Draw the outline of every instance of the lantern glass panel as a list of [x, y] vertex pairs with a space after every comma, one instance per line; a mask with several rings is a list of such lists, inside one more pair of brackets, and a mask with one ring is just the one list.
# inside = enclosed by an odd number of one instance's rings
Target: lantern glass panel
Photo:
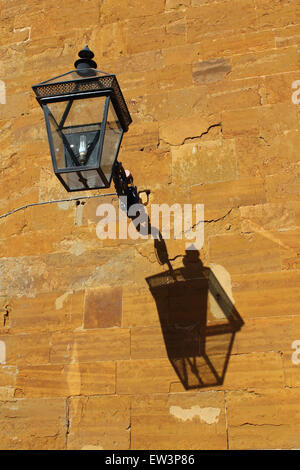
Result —
[[101, 168], [105, 176], [110, 183], [112, 175], [113, 166], [117, 156], [121, 142], [123, 134], [123, 130], [112, 103], [110, 100], [108, 111], [105, 133], [104, 141], [101, 160]]
[[103, 125], [103, 117], [106, 97], [102, 96], [80, 100], [75, 100], [52, 102], [47, 105], [51, 133], [53, 142], [54, 159], [54, 164], [57, 170], [80, 167], [99, 168], [101, 145], [101, 129]]
[[62, 182], [68, 187], [70, 191], [76, 191], [101, 188], [105, 188], [106, 186], [102, 180], [97, 170], [87, 170], [82, 172], [78, 171], [78, 172], [61, 173], [58, 175]]

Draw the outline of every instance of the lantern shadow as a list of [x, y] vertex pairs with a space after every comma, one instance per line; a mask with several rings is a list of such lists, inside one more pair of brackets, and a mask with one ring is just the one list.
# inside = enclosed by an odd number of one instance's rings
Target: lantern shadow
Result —
[[222, 385], [225, 377], [236, 334], [244, 324], [243, 320], [212, 270], [202, 264], [198, 249], [189, 249], [182, 260], [183, 266], [177, 269], [173, 269], [166, 245], [161, 233], [158, 228], [152, 227], [145, 207], [140, 204], [137, 216], [130, 217], [135, 224], [137, 231], [144, 235], [152, 235], [157, 258], [160, 265], [167, 265], [168, 270], [145, 279], [155, 300], [168, 357], [178, 377], [186, 390]]
[[163, 264], [167, 263], [169, 269], [159, 274], [145, 278], [156, 303], [168, 357], [174, 369], [185, 389], [194, 389], [215, 386], [223, 384], [236, 333], [240, 330], [244, 322], [213, 272], [209, 267], [205, 267], [201, 261], [197, 250], [186, 251], [181, 268], [173, 269], [168, 258], [165, 243], [160, 234], [160, 239], [155, 240], [156, 251]]

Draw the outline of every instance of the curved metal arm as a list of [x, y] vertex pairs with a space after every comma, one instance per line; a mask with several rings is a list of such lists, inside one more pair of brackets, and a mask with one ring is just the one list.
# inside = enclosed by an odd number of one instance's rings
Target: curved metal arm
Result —
[[128, 188], [128, 180], [126, 176], [126, 174], [121, 162], [116, 161], [114, 165], [113, 172], [113, 180], [116, 191], [119, 197], [120, 196], [127, 196]]
[[127, 176], [121, 162], [116, 162], [114, 166], [113, 173], [113, 180], [114, 184], [118, 197], [123, 196], [127, 196], [127, 215], [129, 210], [132, 205], [141, 202], [137, 191], [137, 187], [133, 185], [133, 179], [131, 175]]

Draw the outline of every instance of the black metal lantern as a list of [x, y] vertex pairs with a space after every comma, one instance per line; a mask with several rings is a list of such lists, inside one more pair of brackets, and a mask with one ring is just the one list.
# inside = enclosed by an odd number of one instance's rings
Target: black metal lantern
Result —
[[123, 135], [132, 121], [125, 101], [115, 75], [102, 72], [97, 69], [97, 65], [93, 60], [94, 54], [87, 46], [79, 52], [79, 58], [74, 64], [76, 69], [32, 87], [44, 112], [54, 171], [57, 176], [67, 191], [77, 191], [106, 188], [110, 186]]

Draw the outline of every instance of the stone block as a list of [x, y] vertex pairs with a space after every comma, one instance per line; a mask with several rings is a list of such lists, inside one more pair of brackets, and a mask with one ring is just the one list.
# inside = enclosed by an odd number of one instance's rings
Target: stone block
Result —
[[228, 427], [229, 449], [248, 450], [285, 449], [295, 449], [299, 448], [299, 437], [298, 433], [299, 423], [299, 418], [297, 413], [299, 398], [299, 390], [295, 389], [282, 389], [274, 387], [267, 390], [256, 387], [252, 390], [246, 391], [233, 391], [226, 394], [226, 400], [228, 420]]
[[6, 357], [5, 364], [14, 366], [25, 365], [32, 365], [47, 364], [49, 361], [49, 356], [51, 339], [51, 335], [38, 333], [39, 334], [24, 334], [0, 336], [0, 341], [4, 343], [5, 347]]
[[127, 21], [126, 41], [128, 53], [131, 54], [152, 50], [157, 50], [182, 44], [185, 40], [186, 34], [186, 20], [184, 14], [180, 12], [175, 12], [171, 11], [157, 16], [145, 16]]
[[265, 316], [267, 317], [247, 318], [243, 327], [236, 335], [235, 350], [238, 354], [242, 354], [254, 352], [284, 351], [289, 349], [295, 337], [293, 316], [278, 317], [274, 316]]
[[257, 232], [257, 231], [284, 230], [296, 228], [296, 216], [295, 211], [291, 204], [271, 203], [267, 203], [265, 204], [258, 204], [254, 206], [244, 206], [240, 207], [240, 215], [242, 220], [241, 225], [241, 229], [244, 233], [252, 231]]
[[20, 367], [17, 379], [16, 388], [16, 397], [23, 397], [40, 398], [51, 397], [68, 397], [74, 395], [103, 395], [115, 393], [115, 364], [112, 362], [101, 362], [97, 363], [76, 363], [69, 365], [59, 365], [25, 366]]
[[243, 319], [252, 318], [269, 317], [274, 316], [285, 317], [289, 315], [299, 315], [299, 287], [300, 277], [299, 272], [296, 270], [294, 271], [256, 273], [251, 274], [237, 275], [233, 276], [233, 293], [236, 303], [236, 307]]
[[179, 380], [168, 359], [149, 359], [145, 360], [117, 361], [117, 395], [136, 395], [150, 393], [168, 393], [171, 382], [178, 382]]
[[286, 103], [290, 104], [292, 101], [292, 96], [296, 89], [292, 88], [292, 84], [297, 81], [300, 73], [296, 70], [295, 71], [284, 73], [280, 73], [273, 75], [265, 77], [264, 82], [267, 103], [269, 104]]
[[[155, 151], [143, 151], [122, 152], [121, 159], [124, 168], [131, 170], [134, 180], [134, 184], [141, 188], [149, 188], [150, 185], [168, 185], [171, 181], [171, 163], [170, 152], [157, 150]], [[159, 168], [159, 175], [157, 169], [157, 168]]]
[[49, 358], [49, 362], [58, 364], [81, 363], [96, 363], [102, 361], [121, 359], [128, 359], [130, 355], [130, 333], [129, 329], [113, 328], [98, 329], [85, 331], [76, 331], [72, 333], [57, 333], [53, 334], [51, 348]]
[[234, 141], [229, 139], [223, 140], [213, 140], [205, 142], [193, 143], [187, 143], [179, 147], [174, 147], [171, 152], [172, 156], [172, 183], [179, 185], [182, 180], [188, 181], [192, 185], [211, 183], [215, 183], [221, 181], [231, 181], [236, 179], [237, 175], [235, 147]]
[[177, 65], [173, 64], [160, 69], [159, 71], [155, 70], [151, 70], [146, 74], [143, 72], [135, 72], [127, 71], [118, 75], [118, 79], [121, 87], [124, 93], [130, 93], [130, 95], [140, 96], [150, 94], [154, 90], [162, 90], [164, 91], [180, 89], [193, 85], [192, 72], [192, 67], [185, 64]]
[[109, 3], [101, 5], [101, 22], [105, 24], [109, 24], [118, 21], [127, 20], [131, 18], [135, 18], [147, 16], [152, 15], [158, 15], [164, 11], [165, 4], [164, 0], [155, 0], [152, 2], [143, 4], [142, 9], [139, 0], [132, 0], [129, 2], [121, 5], [117, 0], [114, 0]]
[[289, 201], [299, 201], [299, 190], [300, 174], [297, 170], [292, 173], [271, 175], [266, 177], [266, 188], [267, 198], [268, 202], [280, 202], [288, 200]]
[[134, 397], [132, 404], [132, 448], [146, 450], [159, 449], [168, 450], [219, 449], [226, 449], [226, 434], [223, 392], [202, 392], [185, 395], [181, 394], [164, 394], [153, 396], [147, 395], [139, 397]]
[[79, 291], [75, 292], [71, 291], [65, 292], [46, 293], [31, 297], [15, 297], [9, 302], [10, 308], [10, 315], [12, 332], [29, 333], [41, 333], [41, 331], [58, 331], [62, 329], [73, 329], [82, 325], [83, 319], [83, 299], [84, 291]]
[[272, 232], [271, 235], [277, 240], [280, 247], [281, 259], [282, 265], [282, 269], [289, 270], [298, 269], [300, 261], [299, 256], [299, 227], [298, 229], [281, 231], [281, 230]]
[[122, 318], [122, 289], [117, 287], [112, 288], [106, 287], [108, 288], [90, 289], [86, 292], [85, 300], [84, 321], [84, 328], [88, 329], [97, 328], [116, 327], [121, 326]]
[[1, 362], [0, 369], [0, 387], [14, 387], [16, 383], [16, 379], [18, 371], [16, 367], [15, 366], [7, 365], [3, 365]]
[[187, 14], [187, 41], [190, 43], [199, 42], [203, 37], [208, 36], [212, 37], [223, 36], [234, 33], [243, 33], [255, 30], [256, 28], [256, 16], [252, 1], [248, 0], [237, 0], [229, 2], [222, 2], [220, 8], [216, 8], [214, 3], [197, 6], [188, 9]]
[[[249, 31], [245, 33], [229, 33], [224, 36], [218, 36], [214, 38], [204, 36], [201, 40], [198, 47], [201, 45], [199, 56], [204, 60], [216, 58], [228, 58], [240, 54], [254, 53], [273, 48], [274, 46], [274, 32], [270, 30], [264, 31]], [[190, 45], [194, 47], [199, 44], [198, 43]]]
[[200, 60], [203, 56], [203, 51], [202, 42], [192, 44], [184, 44], [166, 48], [162, 50], [163, 65], [167, 66], [179, 63], [182, 64], [192, 64]]
[[210, 262], [220, 264], [226, 268], [232, 274], [238, 274], [253, 273], [273, 271], [280, 271], [281, 267], [279, 246], [276, 241], [264, 236], [264, 233], [254, 233], [241, 235], [237, 234], [214, 237], [210, 238]]
[[226, 390], [231, 390], [255, 388], [271, 389], [272, 388], [284, 388], [284, 374], [281, 354], [278, 352], [273, 352], [261, 353], [256, 353], [252, 352], [248, 354], [234, 355], [230, 357], [227, 370], [225, 374], [224, 383], [222, 387]]
[[296, 25], [290, 24], [287, 28], [277, 29], [274, 31], [275, 39], [275, 43], [276, 47], [285, 47], [293, 45], [297, 45], [299, 43], [300, 31], [300, 25]]
[[156, 149], [158, 145], [159, 140], [158, 129], [158, 122], [148, 122], [144, 123], [142, 122], [140, 123], [133, 123], [130, 127], [128, 134], [125, 135], [122, 145], [122, 150], [126, 152], [126, 151], [130, 151], [135, 152], [144, 150], [145, 151], [152, 151]]
[[274, 136], [268, 135], [271, 134], [267, 130], [259, 136], [240, 136], [235, 139], [239, 173], [240, 177], [253, 176], [257, 176], [262, 177], [266, 175], [274, 175], [278, 173], [294, 171], [298, 158], [296, 150], [299, 144], [300, 134], [298, 130], [285, 131]]
[[11, 95], [6, 96], [6, 104], [0, 106], [0, 120], [5, 119], [13, 119], [29, 113], [29, 93], [21, 93], [23, 94]]
[[159, 127], [159, 132], [160, 144], [165, 143], [166, 145], [179, 146], [190, 141], [200, 139], [213, 130], [213, 126], [217, 127], [220, 123], [220, 117], [217, 113], [215, 116], [204, 116], [201, 114], [190, 117], [173, 120], [161, 121]]
[[[159, 318], [155, 301], [148, 288], [146, 287], [133, 287], [124, 291], [123, 302], [123, 327], [132, 327], [155, 326], [159, 326]], [[161, 302], [165, 304], [160, 308], [164, 307], [167, 315], [167, 298], [164, 302], [163, 298]]]
[[293, 71], [298, 68], [298, 55], [296, 46], [291, 46], [293, 47], [282, 49], [273, 49], [270, 51], [263, 51], [245, 55], [238, 55], [231, 58], [232, 69], [231, 78], [234, 79], [239, 79], [247, 77], [251, 77], [265, 75], [270, 75], [276, 73], [281, 73]]
[[257, 20], [257, 26], [261, 29], [267, 29], [277, 27], [282, 27], [293, 26], [295, 23], [295, 19], [300, 13], [299, 5], [297, 1], [287, 2], [288, 1], [281, 2], [278, 0], [273, 1], [271, 0], [258, 0], [256, 4]]
[[191, 186], [191, 199], [193, 204], [204, 204], [204, 216], [205, 220], [215, 220], [225, 216], [234, 208], [246, 205], [251, 205], [260, 204], [266, 202], [265, 190], [262, 178], [241, 178], [236, 180], [200, 185]]
[[4, 402], [0, 402], [0, 450], [64, 450], [66, 441], [66, 402], [62, 399], [19, 399], [14, 401]]
[[67, 445], [68, 450], [88, 450], [92, 449], [105, 450], [128, 450], [130, 447], [130, 401], [128, 397], [113, 396], [111, 397], [100, 396], [98, 397], [72, 397], [69, 401], [69, 416], [70, 424]]
[[[246, 85], [242, 84], [237, 81], [230, 82], [227, 90], [222, 91], [222, 89], [216, 89], [212, 91], [210, 86], [211, 94], [208, 95], [208, 108], [210, 113], [219, 113], [220, 110], [225, 111], [237, 109], [246, 109], [261, 105], [261, 100], [260, 91], [257, 84], [249, 85], [248, 84], [248, 88], [244, 89]], [[235, 90], [232, 84], [233, 82], [235, 85]]]
[[166, 347], [165, 344], [161, 328], [159, 327], [139, 327], [131, 329], [131, 355], [132, 359], [145, 359], [162, 358], [167, 357]]

